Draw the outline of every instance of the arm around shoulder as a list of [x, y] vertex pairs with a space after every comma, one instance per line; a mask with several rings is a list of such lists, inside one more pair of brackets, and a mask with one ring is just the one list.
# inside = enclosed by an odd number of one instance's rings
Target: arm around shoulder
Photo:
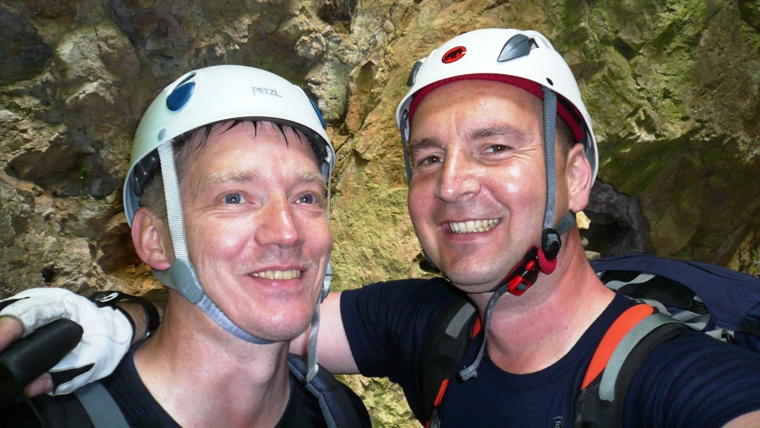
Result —
[[[11, 298], [4, 300], [0, 316], [9, 316], [16, 319], [10, 322], [4, 321], [5, 337], [4, 342], [18, 337], [18, 323], [22, 325], [23, 336], [27, 336], [40, 327], [60, 318], [67, 318], [80, 324], [84, 329], [83, 338], [79, 345], [50, 370], [52, 377], [52, 384], [49, 376], [44, 376], [45, 389], [55, 386], [54, 394], [68, 393], [82, 385], [101, 378], [111, 373], [128, 349], [132, 338], [132, 328], [127, 318], [112, 308], [99, 308], [88, 299], [66, 290], [58, 288], [28, 289]], [[31, 394], [38, 392], [38, 388], [31, 388]]]
[[[340, 306], [341, 292], [331, 292], [321, 305], [320, 312], [320, 323], [317, 346], [318, 354], [318, 362], [334, 374], [357, 374], [358, 370], [350, 348], [343, 323]], [[310, 329], [291, 341], [290, 352], [299, 355], [306, 355]]]

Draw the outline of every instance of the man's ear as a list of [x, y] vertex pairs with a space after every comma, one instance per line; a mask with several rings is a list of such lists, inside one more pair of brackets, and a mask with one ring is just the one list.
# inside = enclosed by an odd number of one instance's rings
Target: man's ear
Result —
[[171, 239], [164, 239], [164, 234], [169, 234], [164, 221], [149, 210], [143, 207], [136, 212], [132, 222], [131, 236], [136, 251], [141, 260], [155, 270], [165, 270], [170, 268], [172, 256], [170, 248]]
[[592, 169], [585, 155], [585, 149], [583, 145], [579, 143], [570, 149], [567, 156], [565, 174], [568, 181], [568, 198], [569, 210], [576, 212], [583, 210], [588, 204], [591, 188], [593, 184], [592, 179]]

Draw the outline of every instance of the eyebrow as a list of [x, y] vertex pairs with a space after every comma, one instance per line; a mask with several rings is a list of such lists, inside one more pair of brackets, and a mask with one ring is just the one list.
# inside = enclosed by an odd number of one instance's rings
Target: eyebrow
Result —
[[498, 126], [477, 129], [469, 134], [467, 138], [476, 140], [479, 139], [483, 139], [493, 137], [508, 137], [506, 138], [521, 140], [526, 138], [525, 134], [521, 131], [511, 126], [502, 125]]
[[236, 171], [225, 171], [212, 174], [204, 181], [205, 186], [212, 186], [219, 183], [228, 182], [232, 182], [241, 183], [245, 182], [258, 181], [259, 177], [255, 172], [245, 171]]
[[420, 140], [416, 140], [410, 141], [408, 149], [410, 153], [421, 150], [433, 147], [435, 148], [442, 147], [438, 140], [434, 138], [429, 138], [427, 137]]
[[[230, 182], [238, 183], [255, 182], [259, 180], [259, 176], [255, 172], [245, 171], [224, 171], [210, 175], [204, 182], [204, 186], [209, 187], [213, 186], [219, 183]], [[298, 173], [298, 180], [304, 183], [316, 183], [326, 188], [325, 178], [319, 173], [308, 171]]]
[[[504, 125], [490, 127], [478, 128], [470, 132], [466, 136], [467, 140], [479, 140], [494, 137], [506, 137], [510, 139], [523, 140], [527, 137], [523, 132], [513, 127]], [[441, 147], [442, 145], [436, 137], [426, 137], [419, 140], [414, 140], [409, 143], [409, 151], [410, 153], [432, 147]]]
[[321, 173], [309, 172], [302, 172], [300, 175], [300, 181], [304, 183], [312, 183], [319, 184], [322, 188], [327, 189], [327, 185], [325, 177]]

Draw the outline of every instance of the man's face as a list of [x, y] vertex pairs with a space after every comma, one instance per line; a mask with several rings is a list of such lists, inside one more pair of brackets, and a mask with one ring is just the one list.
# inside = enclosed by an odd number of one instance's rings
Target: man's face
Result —
[[[486, 292], [499, 283], [510, 269], [521, 260], [530, 246], [539, 244], [546, 197], [541, 101], [534, 96], [511, 85], [492, 81], [466, 80], [442, 86], [428, 94], [417, 108], [411, 128], [410, 149], [413, 170], [408, 199], [409, 209], [416, 232], [427, 255], [456, 285], [469, 292]], [[567, 202], [561, 196], [568, 186], [559, 177], [562, 171], [558, 169], [557, 192], [557, 212], [566, 213]]]
[[189, 155], [180, 185], [190, 257], [206, 294], [233, 322], [251, 334], [264, 339], [282, 341], [297, 336], [310, 324], [332, 246], [325, 201], [326, 190], [312, 150], [305, 137], [286, 129], [287, 140], [272, 123], [259, 123], [257, 133], [251, 123], [245, 122], [232, 128], [226, 124], [214, 126], [207, 143]]

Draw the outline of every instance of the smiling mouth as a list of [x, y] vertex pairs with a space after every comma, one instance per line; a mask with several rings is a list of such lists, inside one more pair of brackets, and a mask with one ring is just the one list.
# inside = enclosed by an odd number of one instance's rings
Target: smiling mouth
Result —
[[481, 232], [485, 232], [493, 228], [499, 223], [500, 219], [489, 219], [485, 220], [473, 220], [462, 222], [449, 222], [449, 228], [452, 233], [459, 234]]
[[288, 280], [296, 278], [300, 278], [301, 274], [301, 270], [293, 270], [279, 271], [272, 271], [256, 272], [249, 275], [256, 277], [260, 277], [272, 280]]

